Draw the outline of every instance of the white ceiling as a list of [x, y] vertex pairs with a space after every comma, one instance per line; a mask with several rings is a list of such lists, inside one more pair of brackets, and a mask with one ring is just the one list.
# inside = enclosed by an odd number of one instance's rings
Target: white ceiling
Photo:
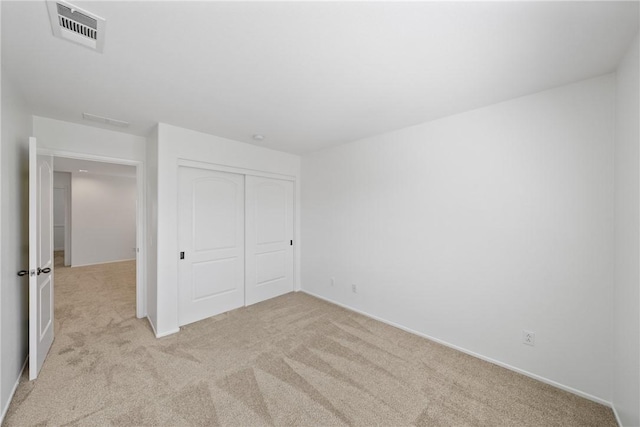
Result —
[[[107, 20], [106, 42], [103, 55], [52, 36], [45, 2], [2, 2], [2, 67], [23, 93], [35, 115], [82, 123], [82, 111], [132, 122], [128, 132], [144, 136], [157, 121], [294, 153], [303, 153], [483, 106], [613, 71], [638, 29], [638, 2], [218, 2], [73, 2]], [[267, 136], [260, 144], [250, 138], [255, 132]]]
[[79, 173], [80, 170], [85, 170], [90, 174], [132, 177], [136, 177], [136, 170], [135, 166], [116, 164], [96, 161], [92, 161], [68, 158], [60, 157], [55, 157], [53, 163], [55, 172], [60, 172]]

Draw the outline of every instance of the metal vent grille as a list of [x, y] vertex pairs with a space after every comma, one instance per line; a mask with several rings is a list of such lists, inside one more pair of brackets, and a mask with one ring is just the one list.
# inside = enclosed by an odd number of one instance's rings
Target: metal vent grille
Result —
[[64, 0], [59, 0], [53, 1], [49, 0], [47, 3], [54, 35], [74, 42], [101, 52], [103, 47], [104, 41], [105, 20], [96, 16], [91, 13], [78, 8]]
[[59, 23], [61, 27], [80, 35], [96, 40], [97, 38], [97, 21], [94, 19], [57, 2], [57, 8]]
[[96, 30], [79, 23], [63, 16], [59, 16], [59, 24], [64, 28], [68, 30], [89, 38], [93, 39], [97, 39], [97, 32]]

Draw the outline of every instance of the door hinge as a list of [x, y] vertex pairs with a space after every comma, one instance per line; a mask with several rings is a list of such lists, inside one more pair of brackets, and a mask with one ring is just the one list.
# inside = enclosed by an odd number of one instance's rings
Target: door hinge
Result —
[[180, 258], [182, 261], [185, 257], [185, 252], [180, 252]]

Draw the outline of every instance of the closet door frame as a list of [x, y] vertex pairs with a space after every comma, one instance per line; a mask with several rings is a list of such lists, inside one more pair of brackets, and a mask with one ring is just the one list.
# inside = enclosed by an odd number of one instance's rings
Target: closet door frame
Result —
[[[298, 194], [299, 189], [296, 176], [292, 175], [281, 174], [258, 170], [236, 167], [213, 163], [197, 161], [185, 159], [178, 159], [177, 166], [181, 166], [211, 170], [221, 172], [225, 172], [244, 175], [268, 178], [291, 181], [293, 182], [293, 215], [294, 255], [293, 264], [294, 292], [300, 291], [300, 271], [299, 267], [300, 253], [300, 249], [299, 242], [300, 238], [299, 229], [299, 207], [298, 203], [299, 199]], [[176, 301], [176, 307], [179, 302]], [[245, 279], [245, 287], [246, 285], [246, 277]]]

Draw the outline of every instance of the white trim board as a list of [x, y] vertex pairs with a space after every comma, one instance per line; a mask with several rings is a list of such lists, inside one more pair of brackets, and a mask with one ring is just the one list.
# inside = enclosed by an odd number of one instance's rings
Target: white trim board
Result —
[[151, 327], [153, 333], [156, 337], [157, 339], [157, 332], [155, 326], [152, 321], [150, 317], [147, 314], [146, 318], [148, 322]]
[[2, 410], [0, 414], [0, 426], [1, 426], [7, 413], [11, 403], [19, 384], [28, 362], [28, 354], [24, 362], [17, 379], [11, 392], [8, 397], [6, 405]]
[[75, 152], [71, 152], [62, 150], [52, 149], [44, 147], [39, 147], [38, 152], [39, 154], [50, 155], [56, 157], [61, 157], [82, 160], [86, 160], [103, 162], [135, 166], [140, 165], [144, 162], [140, 160], [133, 160], [104, 156]]
[[157, 332], [156, 334], [156, 338], [161, 338], [169, 336], [174, 334], [180, 332], [180, 328], [179, 327], [159, 334]]
[[145, 316], [148, 322], [151, 327], [153, 333], [156, 338], [162, 338], [167, 336], [172, 335], [180, 331], [179, 327], [175, 329], [159, 334], [157, 332], [155, 326], [149, 316]]
[[614, 404], [613, 405], [612, 403], [611, 408], [613, 412], [617, 423], [619, 427], [623, 427], [623, 425]]
[[297, 181], [295, 176], [269, 172], [260, 170], [230, 166], [220, 164], [197, 161], [179, 158], [178, 161], [178, 166], [183, 166], [201, 169], [213, 170], [223, 172], [233, 173], [243, 175], [247, 175], [292, 181]]
[[417, 331], [396, 323], [357, 309], [330, 299], [302, 289], [301, 292], [354, 312], [397, 328], [409, 333], [419, 336], [485, 361], [534, 379], [579, 396], [614, 409], [611, 402], [562, 384], [552, 380], [485, 356]]

